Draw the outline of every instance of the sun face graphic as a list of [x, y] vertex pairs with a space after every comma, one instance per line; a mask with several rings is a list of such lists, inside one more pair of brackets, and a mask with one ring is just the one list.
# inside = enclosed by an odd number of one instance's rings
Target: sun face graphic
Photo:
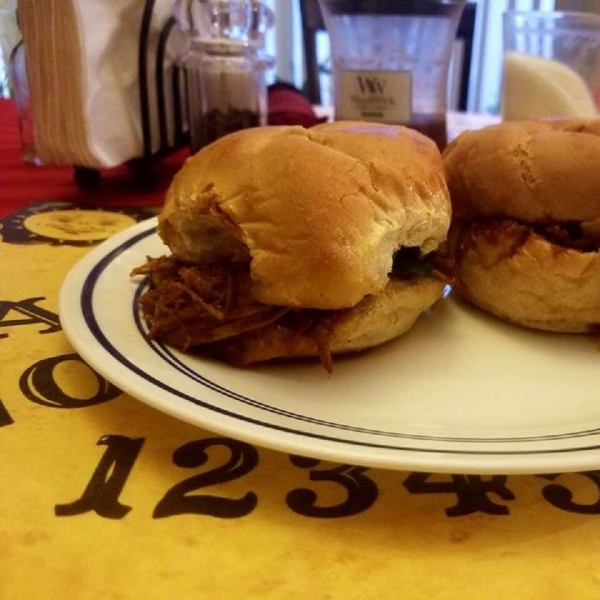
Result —
[[89, 210], [66, 210], [53, 212], [33, 214], [24, 219], [23, 224], [24, 228], [33, 233], [42, 237], [61, 241], [92, 242], [103, 240], [124, 229], [134, 224], [136, 220], [131, 216], [119, 213]]
[[48, 202], [35, 205], [0, 221], [0, 240], [8, 243], [29, 244], [75, 245], [80, 246], [93, 245], [110, 237], [114, 234], [140, 221], [155, 215], [156, 210], [145, 208], [123, 208], [108, 210], [99, 208], [89, 209], [76, 208], [72, 204]]

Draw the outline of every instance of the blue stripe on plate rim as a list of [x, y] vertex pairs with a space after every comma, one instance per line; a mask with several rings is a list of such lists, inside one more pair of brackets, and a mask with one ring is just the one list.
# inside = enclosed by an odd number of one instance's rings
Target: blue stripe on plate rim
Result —
[[[484, 455], [517, 455], [570, 453], [600, 449], [600, 445], [569, 448], [556, 448], [532, 450], [478, 450], [401, 446], [323, 435], [318, 433], [293, 429], [230, 411], [187, 394], [154, 377], [127, 358], [109, 341], [99, 325], [93, 307], [93, 298], [98, 280], [107, 267], [119, 256], [149, 236], [156, 233], [153, 226], [127, 239], [102, 257], [91, 269], [85, 279], [81, 290], [80, 305], [83, 317], [87, 327], [97, 342], [106, 352], [136, 375], [157, 387], [183, 400], [234, 419], [245, 421], [255, 425], [301, 436], [345, 444], [401, 451], [449, 454]], [[138, 308], [138, 300], [147, 285], [147, 280], [142, 280], [137, 288], [132, 306], [132, 317], [141, 336], [157, 355], [178, 372], [208, 389], [248, 405], [291, 419], [295, 419], [324, 427], [363, 434], [421, 441], [431, 441], [465, 443], [503, 443], [538, 442], [594, 436], [600, 433], [600, 428], [553, 435], [500, 438], [479, 438], [430, 436], [374, 430], [331, 422], [287, 411], [239, 394], [203, 376], [186, 365], [166, 346], [149, 339]]]

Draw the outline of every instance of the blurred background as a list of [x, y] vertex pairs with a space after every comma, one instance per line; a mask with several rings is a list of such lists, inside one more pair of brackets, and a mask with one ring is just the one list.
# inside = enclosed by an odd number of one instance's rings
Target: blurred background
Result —
[[[493, 114], [498, 114], [500, 110], [502, 59], [502, 13], [507, 10], [582, 11], [600, 14], [600, 2], [596, 0], [469, 0], [473, 22], [465, 38], [456, 40], [453, 63], [450, 76], [449, 108]], [[276, 70], [270, 74], [271, 79], [287, 81], [308, 92], [305, 45], [311, 41], [306, 38], [314, 34], [316, 42], [316, 59], [319, 75], [320, 99], [322, 104], [331, 104], [331, 73], [329, 39], [327, 32], [317, 28], [303, 16], [309, 16], [319, 9], [317, 0], [264, 0], [265, 4], [275, 11], [276, 27], [267, 33], [266, 48], [268, 53], [276, 57]], [[0, 42], [2, 46], [0, 57], [7, 57], [19, 37], [14, 14], [17, 0], [0, 0]], [[6, 97], [10, 96], [10, 84], [6, 62], [0, 58], [0, 96]], [[468, 92], [460, 98], [460, 82], [461, 76], [468, 80]], [[472, 47], [468, 63], [465, 62], [465, 45], [471, 43]]]
[[11, 93], [11, 84], [9, 75], [8, 58], [14, 47], [20, 39], [20, 34], [17, 27], [15, 13], [17, 0], [0, 0], [0, 97], [10, 97]]
[[[563, 116], [596, 117], [600, 103], [600, 0], [450, 0], [442, 2], [366, 3], [357, 11], [332, 18], [333, 0], [104, 0], [0, 0], [0, 97], [15, 99], [4, 111], [16, 111], [25, 162], [74, 166], [81, 186], [93, 187], [98, 182], [97, 170], [127, 164], [144, 187], [149, 180], [150, 162], [189, 145], [193, 151], [231, 131], [267, 123], [312, 125], [333, 115], [332, 52], [321, 9], [336, 40], [336, 117], [408, 124], [435, 139], [441, 149], [446, 145], [446, 115], [452, 116], [452, 136], [466, 127], [478, 127], [497, 120]], [[444, 21], [430, 18], [433, 13], [410, 12], [435, 6], [461, 8]], [[376, 76], [386, 83], [379, 90], [353, 91], [359, 79], [368, 77], [373, 87]], [[338, 101], [358, 98], [363, 104], [358, 118]], [[397, 10], [426, 17], [395, 20]], [[406, 114], [397, 112], [404, 99], [410, 100]], [[24, 38], [22, 43], [16, 16], [17, 4]], [[451, 33], [443, 37], [444, 23], [451, 23]]]
[[[456, 41], [453, 64], [450, 74], [449, 109], [499, 114], [500, 110], [502, 63], [502, 14], [507, 10], [580, 11], [600, 13], [600, 2], [596, 0], [471, 0], [472, 7], [465, 10], [465, 14], [474, 14], [472, 30]], [[303, 25], [303, 14], [310, 15], [317, 5], [317, 0], [264, 0], [276, 13], [276, 28], [267, 34], [267, 51], [277, 58], [276, 75], [279, 79], [292, 82], [297, 87], [307, 91], [307, 73], [304, 49], [307, 33]], [[322, 104], [331, 104], [331, 78], [329, 40], [326, 31], [316, 31], [316, 46]], [[461, 104], [460, 83], [463, 74], [468, 81], [468, 90]], [[465, 45], [472, 42], [472, 51], [469, 64], [465, 64]]]

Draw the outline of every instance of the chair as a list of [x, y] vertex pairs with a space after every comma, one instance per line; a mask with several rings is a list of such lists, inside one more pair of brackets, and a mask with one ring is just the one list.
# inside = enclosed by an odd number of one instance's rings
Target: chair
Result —
[[[312, 104], [321, 104], [321, 98], [320, 83], [319, 79], [320, 69], [317, 58], [316, 39], [319, 31], [326, 31], [318, 0], [300, 0], [300, 12], [302, 20], [302, 28], [306, 74], [306, 92]], [[458, 109], [462, 111], [466, 111], [468, 98], [470, 71], [473, 49], [473, 43], [477, 5], [470, 2], [465, 5], [457, 30], [457, 39], [462, 40], [464, 45], [463, 60], [460, 78]]]
[[467, 111], [469, 89], [470, 71], [473, 53], [473, 43], [476, 19], [476, 13], [477, 5], [473, 3], [467, 3], [464, 8], [457, 30], [456, 38], [463, 41], [464, 47], [463, 62], [461, 66], [461, 73], [459, 91], [458, 111]]
[[318, 1], [319, 0], [300, 0], [300, 10], [302, 22], [302, 30], [304, 50], [304, 55], [307, 79], [306, 82], [306, 92], [312, 104], [321, 104], [321, 97], [319, 77], [319, 67], [317, 55], [317, 35], [319, 31], [326, 31], [326, 29]]

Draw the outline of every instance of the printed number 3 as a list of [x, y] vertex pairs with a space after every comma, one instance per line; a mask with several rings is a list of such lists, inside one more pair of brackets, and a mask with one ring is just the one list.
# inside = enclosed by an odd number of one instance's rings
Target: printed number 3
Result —
[[342, 486], [347, 494], [344, 501], [338, 504], [328, 506], [318, 505], [318, 496], [315, 491], [305, 488], [294, 489], [287, 494], [286, 502], [290, 509], [301, 515], [320, 518], [333, 518], [351, 516], [365, 511], [371, 507], [378, 498], [378, 488], [374, 481], [364, 474], [368, 469], [364, 467], [356, 467], [348, 465], [343, 465], [330, 469], [316, 470], [312, 468], [320, 464], [319, 460], [290, 455], [290, 461], [297, 467], [310, 469], [310, 481], [331, 482]]

